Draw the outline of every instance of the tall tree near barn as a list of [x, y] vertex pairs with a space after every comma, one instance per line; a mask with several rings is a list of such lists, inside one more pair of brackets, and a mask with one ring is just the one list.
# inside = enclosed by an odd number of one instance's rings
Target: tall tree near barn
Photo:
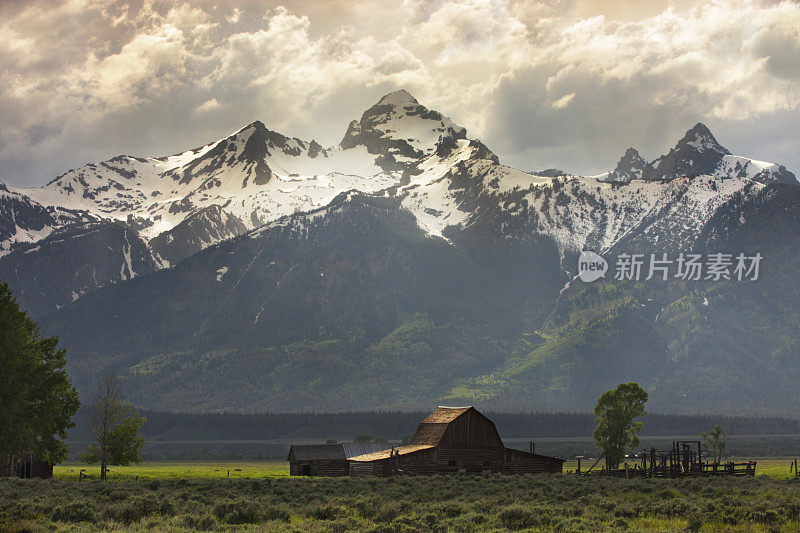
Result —
[[107, 372], [100, 380], [95, 400], [92, 409], [92, 432], [95, 442], [81, 456], [87, 463], [100, 463], [102, 481], [106, 479], [109, 465], [126, 465], [140, 462], [139, 453], [145, 441], [139, 434], [139, 430], [146, 420], [129, 404], [122, 401], [119, 390], [118, 378], [115, 373]]
[[80, 406], [78, 395], [64, 369], [65, 361], [65, 351], [58, 348], [58, 338], [41, 338], [38, 325], [23, 312], [6, 284], [0, 281], [0, 374], [2, 381], [0, 388], [0, 475], [12, 475], [21, 458], [32, 456], [38, 460], [54, 463], [64, 460], [67, 448], [63, 440], [66, 436], [66, 430], [74, 425], [70, 420]]
[[606, 466], [609, 470], [617, 468], [624, 457], [625, 450], [639, 445], [638, 434], [644, 423], [635, 419], [646, 415], [645, 406], [649, 394], [636, 383], [622, 383], [612, 390], [608, 391], [601, 395], [594, 410], [594, 418], [597, 425], [593, 434], [595, 442], [605, 455]]

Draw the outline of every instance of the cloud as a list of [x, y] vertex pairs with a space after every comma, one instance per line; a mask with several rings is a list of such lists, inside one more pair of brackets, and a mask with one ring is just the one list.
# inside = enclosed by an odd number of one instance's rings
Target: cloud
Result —
[[553, 102], [552, 107], [555, 109], [562, 109], [568, 106], [576, 96], [576, 93], [571, 93], [560, 98]]
[[60, 2], [11, 3], [0, 6], [0, 178], [15, 184], [40, 184], [71, 167], [123, 153], [158, 155], [182, 151], [220, 137], [256, 119], [284, 133], [331, 144], [338, 142], [347, 124], [384, 93], [401, 87], [410, 90], [425, 105], [442, 111], [487, 143], [505, 161], [525, 169], [558, 166], [572, 171], [593, 172], [612, 166], [627, 146], [635, 146], [652, 158], [669, 148], [684, 130], [698, 121], [706, 121], [724, 145], [727, 139], [747, 155], [778, 161], [800, 171], [800, 157], [795, 148], [800, 137], [800, 5], [796, 2], [762, 2], [739, 0], [649, 2], [646, 9], [626, 8], [631, 4], [557, 0], [533, 2], [489, 0], [407, 0], [401, 4], [365, 1], [358, 3], [294, 1], [268, 6], [249, 0], [215, 6], [205, 2], [143, 2], [138, 6], [119, 1], [71, 0]]
[[216, 98], [211, 98], [198, 106], [193, 110], [197, 114], [206, 114], [213, 111], [218, 110], [221, 106], [219, 102], [218, 102]]

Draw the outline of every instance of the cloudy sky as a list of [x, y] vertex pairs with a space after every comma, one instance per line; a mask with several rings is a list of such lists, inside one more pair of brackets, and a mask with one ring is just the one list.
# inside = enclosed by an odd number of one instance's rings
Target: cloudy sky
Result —
[[509, 1], [368, 1], [208, 2], [4, 1], [0, 8], [0, 179], [14, 186], [40, 185], [69, 169], [119, 154], [168, 155], [220, 138], [259, 118], [273, 130], [328, 145], [338, 144], [349, 122], [386, 93], [404, 87], [426, 106], [445, 113], [496, 152], [503, 162], [526, 170], [556, 167], [572, 172], [593, 173], [612, 168], [627, 146], [636, 146], [647, 160], [667, 151], [692, 124], [704, 121], [731, 152], [780, 163], [800, 174], [800, 4], [796, 1], [585, 0]]

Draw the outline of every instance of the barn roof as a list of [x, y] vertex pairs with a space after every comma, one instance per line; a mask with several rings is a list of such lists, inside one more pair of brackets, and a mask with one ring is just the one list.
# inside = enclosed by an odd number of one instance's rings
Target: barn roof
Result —
[[433, 448], [435, 446], [427, 445], [410, 444], [412, 445], [401, 446], [393, 449], [388, 449], [370, 453], [350, 458], [351, 461], [362, 462], [368, 462], [390, 458], [392, 452], [393, 452], [399, 455], [404, 455], [427, 449]]
[[472, 408], [472, 406], [454, 407], [438, 406], [436, 410], [421, 421], [421, 423], [442, 423], [446, 424], [451, 422], [459, 416]]
[[436, 410], [421, 421], [416, 431], [412, 440], [412, 444], [435, 446], [439, 444], [447, 429], [448, 425], [460, 416], [473, 408], [472, 406], [454, 407], [439, 406]]
[[388, 442], [367, 442], [365, 443], [357, 442], [351, 443], [341, 443], [345, 455], [348, 459], [354, 457], [366, 454], [380, 451], [390, 449], [394, 446]]
[[387, 442], [385, 443], [370, 442], [366, 443], [344, 443], [320, 445], [292, 445], [289, 454], [290, 460], [301, 461], [328, 460], [341, 460], [348, 459], [352, 457], [388, 449], [392, 448], [392, 444]]
[[528, 456], [538, 460], [555, 461], [563, 463], [567, 460], [558, 457], [548, 456], [517, 449], [513, 448], [506, 448], [506, 452], [510, 454]]
[[289, 454], [290, 459], [303, 461], [316, 460], [345, 460], [346, 458], [343, 448], [339, 443], [334, 445], [292, 445]]

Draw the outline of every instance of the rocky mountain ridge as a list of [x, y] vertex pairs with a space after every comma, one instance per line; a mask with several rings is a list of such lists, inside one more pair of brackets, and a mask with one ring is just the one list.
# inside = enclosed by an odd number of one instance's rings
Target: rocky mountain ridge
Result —
[[[404, 90], [383, 97], [349, 125], [340, 144], [329, 148], [274, 132], [258, 121], [203, 147], [167, 157], [120, 156], [67, 172], [44, 187], [20, 190], [0, 185], [0, 279], [8, 282], [22, 304], [70, 349], [70, 370], [80, 384], [87, 384], [99, 364], [119, 370], [137, 401], [152, 407], [265, 410], [371, 407], [416, 407], [442, 399], [484, 400], [501, 409], [503, 398], [531, 398], [550, 409], [629, 373], [636, 378], [636, 353], [655, 345], [644, 381], [663, 388], [653, 396], [662, 406], [680, 387], [680, 369], [662, 363], [698, 349], [696, 316], [712, 316], [701, 302], [719, 297], [740, 301], [743, 287], [731, 284], [634, 288], [605, 279], [593, 287], [574, 282], [578, 253], [591, 249], [611, 259], [621, 253], [664, 253], [732, 249], [735, 243], [763, 242], [769, 274], [767, 285], [795, 286], [774, 269], [781, 264], [790, 271], [789, 257], [779, 251], [791, 248], [800, 218], [790, 207], [800, 187], [785, 167], [730, 154], [701, 123], [694, 127], [666, 154], [649, 163], [630, 147], [614, 170], [597, 176], [576, 176], [556, 170], [529, 173], [503, 165], [496, 154], [448, 118], [425, 107]], [[760, 324], [761, 344], [781, 354], [794, 348], [770, 338], [790, 339], [795, 312], [772, 313], [763, 292], [748, 297], [769, 323]], [[718, 347], [703, 347], [714, 356], [735, 338], [730, 314], [714, 314]], [[598, 378], [589, 384], [574, 355]], [[199, 399], [186, 388], [202, 385], [210, 393]], [[728, 412], [736, 412], [735, 388], [728, 391]], [[613, 362], [614, 352], [630, 356], [630, 365]], [[791, 374], [796, 369], [787, 361], [773, 370]], [[607, 364], [608, 376], [591, 365]], [[391, 384], [374, 376], [394, 376]]]

